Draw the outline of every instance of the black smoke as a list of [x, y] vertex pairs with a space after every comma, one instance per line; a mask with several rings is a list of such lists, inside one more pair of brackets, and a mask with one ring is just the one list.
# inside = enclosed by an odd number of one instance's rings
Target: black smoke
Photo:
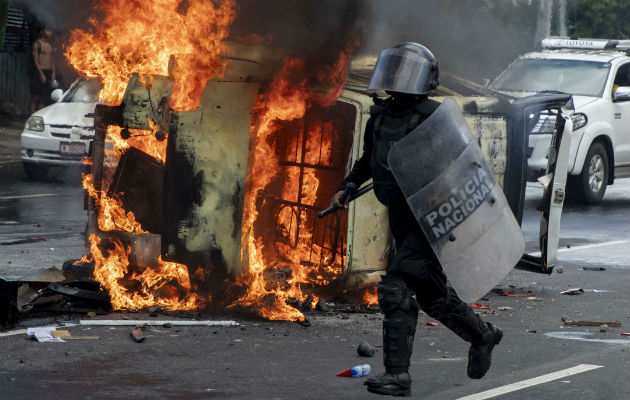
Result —
[[[512, 17], [518, 12], [522, 15], [537, 12], [537, 0], [530, 4], [521, 0], [503, 2], [502, 14], [488, 6], [491, 2], [480, 0], [461, 0], [457, 1], [441, 0], [366, 0], [362, 3], [367, 7], [369, 16], [364, 20], [365, 44], [364, 51], [372, 53], [400, 42], [409, 41], [419, 42], [429, 48], [437, 58], [442, 69], [471, 80], [479, 81], [485, 77], [491, 78], [495, 76], [519, 54], [531, 50], [534, 44], [533, 31], [524, 28], [522, 22], [510, 17], [510, 8], [513, 8]], [[535, 25], [535, 19], [531, 23]]]

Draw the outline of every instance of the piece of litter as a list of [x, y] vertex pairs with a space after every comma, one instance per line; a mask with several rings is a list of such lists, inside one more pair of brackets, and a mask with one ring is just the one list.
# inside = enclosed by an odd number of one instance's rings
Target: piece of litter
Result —
[[590, 271], [604, 271], [607, 269], [603, 267], [583, 267], [583, 270]]
[[48, 239], [41, 237], [27, 237], [29, 238], [11, 240], [7, 241], [0, 242], [1, 245], [7, 245], [24, 244], [36, 242], [41, 241], [45, 241]]
[[511, 307], [505, 306], [501, 306], [497, 308], [499, 309], [497, 310], [502, 311], [510, 311], [514, 309]]
[[138, 325], [153, 326], [223, 326], [227, 327], [236, 326], [240, 326], [240, 324], [234, 321], [229, 320], [223, 321], [199, 320], [174, 320], [170, 321], [162, 320], [102, 320], [97, 319], [93, 320], [79, 320], [80, 325], [99, 326], [134, 326]]
[[478, 309], [483, 309], [490, 310], [494, 308], [487, 306], [480, 304], [482, 303], [477, 302], [476, 304], [469, 304], [469, 308]]
[[630, 332], [624, 332], [619, 334], [622, 336], [630, 336]]
[[609, 327], [620, 327], [621, 323], [618, 321], [576, 321], [570, 320], [564, 317], [561, 318], [561, 319], [565, 325], [580, 326], [601, 326], [605, 325]]
[[100, 339], [100, 337], [98, 336], [72, 336], [71, 332], [67, 330], [56, 330], [51, 332], [52, 336], [66, 340], [93, 340]]
[[574, 295], [583, 294], [584, 292], [585, 291], [581, 288], [571, 288], [560, 292], [560, 294], [565, 295]]
[[537, 333], [537, 330], [528, 330], [525, 332], [530, 333]]
[[35, 339], [39, 342], [66, 342], [62, 339], [53, 336], [51, 332], [56, 330], [56, 327], [37, 327], [33, 328], [27, 328], [27, 335], [28, 335]]
[[440, 325], [436, 322], [430, 321], [425, 324], [428, 326], [436, 326]]
[[143, 330], [137, 327], [133, 329], [132, 328], [131, 335], [133, 339], [136, 343], [140, 343], [144, 341], [145, 339], [144, 332], [143, 334]]
[[352, 375], [351, 370], [349, 369], [344, 369], [344, 370], [336, 374], [336, 376], [341, 377], [351, 377]]
[[513, 292], [507, 291], [505, 291], [501, 293], [501, 296], [514, 297], [529, 297], [529, 295], [527, 294], [518, 294]]

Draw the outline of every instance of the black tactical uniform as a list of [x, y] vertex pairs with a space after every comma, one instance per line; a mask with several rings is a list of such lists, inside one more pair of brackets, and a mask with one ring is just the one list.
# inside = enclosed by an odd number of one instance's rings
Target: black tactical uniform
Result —
[[[396, 251], [378, 288], [379, 305], [384, 313], [383, 330], [383, 345], [386, 373], [366, 380], [369, 392], [393, 395], [410, 395], [411, 381], [408, 372], [419, 308], [442, 323], [471, 345], [469, 354], [468, 375], [472, 378], [481, 378], [487, 371], [490, 365], [490, 351], [501, 340], [502, 332], [490, 324], [485, 323], [460, 299], [455, 291], [446, 284], [447, 279], [430, 245], [410, 209], [387, 163], [387, 156], [391, 147], [425, 120], [439, 106], [438, 102], [428, 99], [426, 93], [405, 93], [390, 91], [391, 97], [372, 107], [364, 138], [364, 152], [342, 184], [339, 189], [343, 191], [348, 183], [353, 183], [358, 187], [370, 178], [373, 179], [375, 193], [379, 201], [387, 206], [390, 226], [395, 242]], [[437, 61], [429, 87], [431, 91], [437, 84]], [[405, 43], [396, 47], [409, 46], [419, 46], [432, 56], [423, 46]]]

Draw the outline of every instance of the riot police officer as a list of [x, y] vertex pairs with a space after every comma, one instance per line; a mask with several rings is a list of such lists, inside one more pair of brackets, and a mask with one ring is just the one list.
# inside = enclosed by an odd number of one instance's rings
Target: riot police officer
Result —
[[[471, 343], [467, 371], [470, 378], [481, 379], [490, 368], [492, 348], [501, 341], [503, 332], [491, 324], [485, 322], [464, 303], [448, 283], [444, 271], [408, 204], [388, 164], [388, 154], [393, 145], [425, 121], [441, 104], [427, 97], [438, 85], [439, 72], [437, 60], [428, 49], [417, 43], [405, 42], [380, 52], [368, 89], [372, 91], [384, 91], [389, 95], [388, 99], [375, 101], [365, 132], [363, 155], [354, 165], [350, 173], [344, 180], [331, 202], [335, 207], [343, 207], [340, 200], [350, 182], [357, 187], [369, 179], [373, 179], [375, 195], [388, 209], [390, 228], [395, 241], [396, 252], [389, 264], [387, 272], [378, 286], [379, 305], [384, 314], [383, 327], [383, 344], [385, 373], [368, 379], [365, 383], [369, 392], [386, 395], [409, 396], [411, 384], [409, 369], [419, 308], [441, 322], [464, 340]], [[421, 148], [416, 156], [423, 157]]]

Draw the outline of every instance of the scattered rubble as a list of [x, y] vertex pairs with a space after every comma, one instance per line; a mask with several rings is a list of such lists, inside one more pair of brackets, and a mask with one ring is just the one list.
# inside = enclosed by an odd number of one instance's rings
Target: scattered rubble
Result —
[[620, 327], [621, 325], [620, 321], [588, 321], [584, 320], [576, 321], [571, 320], [566, 317], [562, 317], [561, 319], [564, 325], [581, 326], [595, 326], [600, 327], [604, 325], [608, 327]]
[[91, 279], [79, 279], [56, 268], [52, 267], [21, 277], [0, 277], [0, 324], [4, 326], [16, 323], [19, 318], [31, 313], [40, 312], [64, 312], [106, 314], [111, 308], [109, 295], [101, 288], [99, 283]]
[[64, 342], [64, 340], [58, 337], [53, 336], [52, 332], [56, 330], [56, 327], [52, 327], [48, 326], [49, 327], [36, 327], [27, 329], [27, 335], [31, 337], [39, 342]]
[[60, 339], [67, 340], [96, 340], [101, 338], [98, 336], [73, 336], [70, 331], [66, 330], [53, 330], [51, 333], [53, 337], [62, 338]]
[[376, 351], [376, 349], [368, 343], [364, 341], [362, 341], [359, 345], [357, 349], [357, 354], [362, 357], [373, 357]]
[[583, 292], [585, 291], [581, 288], [571, 288], [560, 292], [560, 294], [565, 295], [577, 295], [585, 293]]
[[[527, 297], [531, 296], [530, 294], [520, 293], [515, 293], [514, 291], [510, 291], [501, 289], [494, 289], [493, 291], [497, 293], [502, 296], [513, 297]], [[528, 292], [531, 293], [531, 292], [532, 291]]]
[[492, 310], [493, 308], [493, 307], [482, 305], [482, 304], [478, 302], [475, 304], [469, 304], [469, 307], [473, 309], [479, 309], [488, 310]]
[[232, 320], [217, 321], [207, 320], [110, 320], [104, 320], [96, 319], [94, 320], [80, 320], [79, 323], [82, 326], [163, 326], [167, 327], [178, 326], [222, 326], [226, 327], [233, 326], [240, 326], [240, 324]]
[[24, 244], [36, 242], [41, 241], [45, 241], [48, 239], [41, 237], [26, 237], [28, 238], [17, 239], [6, 241], [0, 242], [0, 245], [11, 245]]
[[136, 326], [130, 333], [134, 341], [137, 343], [143, 342], [145, 339], [144, 333], [143, 333], [142, 329], [138, 326]]

